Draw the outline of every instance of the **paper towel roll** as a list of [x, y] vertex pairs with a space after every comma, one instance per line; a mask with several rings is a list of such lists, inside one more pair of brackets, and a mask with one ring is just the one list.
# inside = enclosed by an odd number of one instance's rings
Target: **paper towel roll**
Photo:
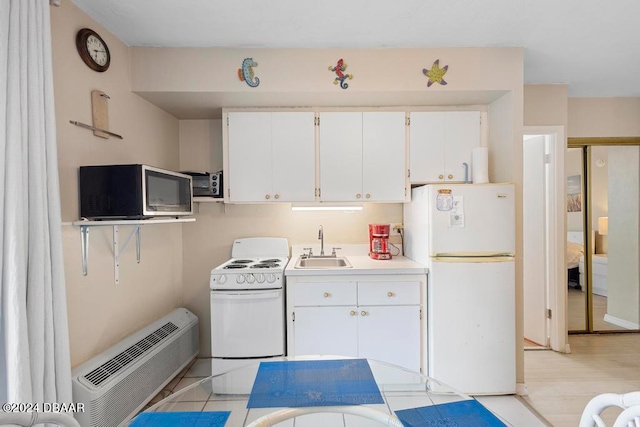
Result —
[[472, 154], [472, 181], [474, 184], [489, 183], [488, 174], [488, 151], [487, 147], [478, 147], [473, 149]]

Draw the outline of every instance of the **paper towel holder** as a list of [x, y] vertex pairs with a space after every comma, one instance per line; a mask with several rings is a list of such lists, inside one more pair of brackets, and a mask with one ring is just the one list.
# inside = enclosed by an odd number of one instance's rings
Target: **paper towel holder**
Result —
[[468, 163], [464, 162], [462, 164], [464, 168], [464, 182], [465, 184], [469, 184], [473, 183], [469, 180], [469, 167]]

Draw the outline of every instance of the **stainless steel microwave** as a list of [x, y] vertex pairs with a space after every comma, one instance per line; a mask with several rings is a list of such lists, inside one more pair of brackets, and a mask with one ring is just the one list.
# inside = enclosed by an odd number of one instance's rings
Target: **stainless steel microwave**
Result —
[[140, 164], [81, 166], [79, 172], [80, 217], [90, 219], [142, 219], [156, 217], [175, 217], [193, 214], [192, 179], [189, 175]]

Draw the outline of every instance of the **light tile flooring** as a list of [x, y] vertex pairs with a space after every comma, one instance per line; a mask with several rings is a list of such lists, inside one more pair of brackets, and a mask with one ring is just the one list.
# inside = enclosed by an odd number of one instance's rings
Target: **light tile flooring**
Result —
[[[525, 399], [546, 419], [555, 427], [576, 427], [585, 406], [592, 397], [602, 393], [624, 393], [640, 390], [640, 334], [626, 334], [609, 335], [571, 335], [569, 339], [572, 354], [562, 354], [548, 350], [538, 351], [525, 351], [525, 380], [529, 394]], [[603, 417], [607, 426], [612, 425], [619, 411], [616, 407], [605, 410]]]
[[[477, 400], [512, 426], [517, 427], [541, 427], [550, 426], [530, 406], [526, 400], [518, 396], [478, 396]], [[211, 359], [203, 358], [194, 361], [186, 368], [159, 393], [147, 406], [148, 407], [173, 393], [210, 375], [211, 369]], [[174, 410], [191, 411], [198, 411], [207, 410], [207, 402], [208, 396], [194, 396], [193, 402], [182, 402], [174, 404]], [[359, 418], [349, 420], [348, 425], [370, 425], [365, 423]], [[323, 422], [319, 425], [337, 425], [333, 417], [329, 423]], [[228, 427], [234, 427], [230, 418]], [[325, 418], [333, 414], [324, 414]], [[296, 422], [296, 427], [301, 423]]]

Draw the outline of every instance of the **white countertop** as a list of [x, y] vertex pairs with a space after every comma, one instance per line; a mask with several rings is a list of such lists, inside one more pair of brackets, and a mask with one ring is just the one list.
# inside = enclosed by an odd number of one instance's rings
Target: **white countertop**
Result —
[[[298, 247], [292, 247], [292, 256], [285, 270], [285, 276], [312, 276], [325, 275], [329, 276], [340, 275], [389, 274], [389, 275], [404, 274], [425, 274], [429, 271], [425, 266], [403, 256], [395, 256], [390, 260], [376, 260], [372, 259], [366, 254], [367, 250], [366, 245], [336, 245], [334, 246], [344, 247], [345, 251], [338, 251], [338, 256], [345, 256], [353, 267], [350, 268], [306, 268], [302, 269], [294, 267], [298, 259], [300, 252]], [[331, 245], [328, 251], [325, 249], [326, 254], [331, 252]], [[314, 247], [314, 254], [320, 253]]]

